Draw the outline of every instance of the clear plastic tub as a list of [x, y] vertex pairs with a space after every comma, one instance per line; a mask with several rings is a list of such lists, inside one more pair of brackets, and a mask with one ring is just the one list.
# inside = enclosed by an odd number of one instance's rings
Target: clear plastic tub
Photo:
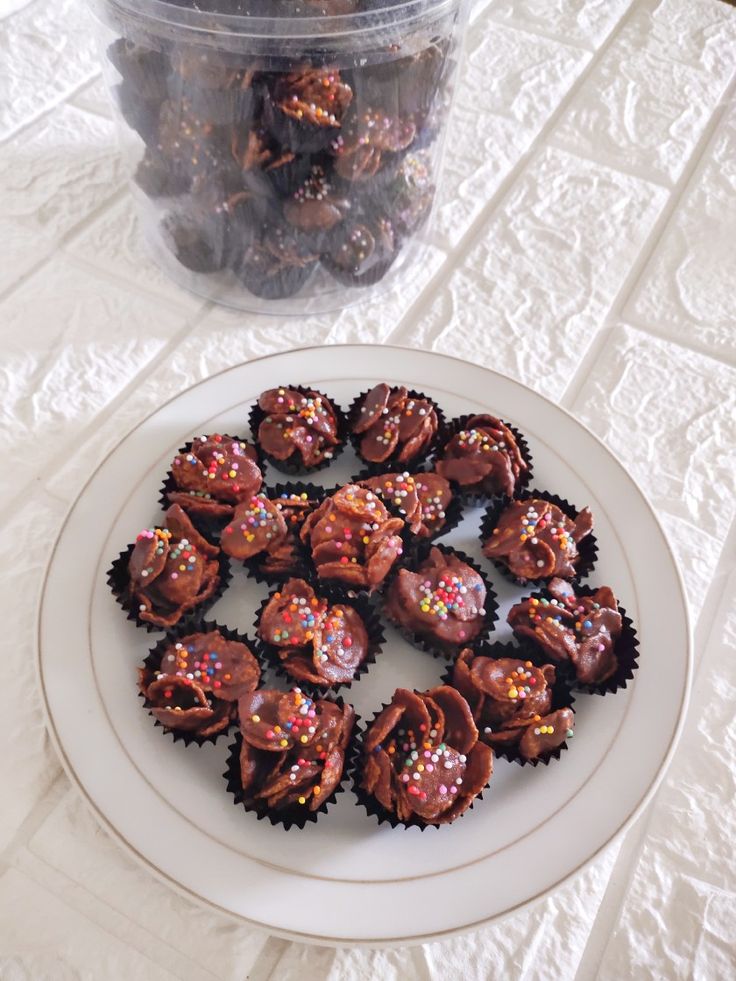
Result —
[[146, 238], [157, 261], [183, 286], [225, 304], [252, 311], [302, 314], [336, 309], [381, 292], [422, 265], [428, 221], [437, 187], [467, 0], [199, 0], [197, 5], [156, 0], [94, 0], [105, 77], [117, 108], [123, 145]]

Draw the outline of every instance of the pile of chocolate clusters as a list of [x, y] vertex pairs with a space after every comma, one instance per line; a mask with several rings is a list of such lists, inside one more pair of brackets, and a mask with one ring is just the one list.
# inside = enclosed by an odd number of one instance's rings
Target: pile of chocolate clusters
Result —
[[330, 49], [329, 17], [384, 7], [390, 23], [389, 0], [293, 0], [287, 3], [218, 0], [197, 10], [278, 18], [279, 14], [324, 19], [325, 37], [310, 38], [293, 57], [227, 51], [212, 44], [152, 39], [151, 34], [116, 39], [108, 48], [108, 57], [122, 78], [115, 90], [120, 113], [146, 145], [133, 178], [141, 190], [163, 207], [161, 236], [180, 264], [195, 273], [216, 274], [228, 269], [250, 293], [269, 300], [294, 296], [320, 266], [344, 286], [370, 286], [385, 276], [406, 242], [427, 220], [434, 194], [434, 147], [451, 67], [450, 41], [434, 36], [395, 44], [397, 31], [384, 30], [380, 49], [350, 55]]

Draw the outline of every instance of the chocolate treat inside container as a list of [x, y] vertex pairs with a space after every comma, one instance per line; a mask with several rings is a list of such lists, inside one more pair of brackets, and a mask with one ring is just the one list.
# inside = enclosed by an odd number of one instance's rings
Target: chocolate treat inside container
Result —
[[455, 689], [443, 685], [422, 693], [397, 688], [392, 699], [367, 727], [361, 742], [361, 754], [355, 766], [354, 788], [359, 801], [371, 815], [396, 827], [437, 827], [454, 822], [470, 808], [490, 781], [494, 769], [491, 749], [481, 742], [467, 702]]
[[163, 526], [144, 529], [137, 537], [136, 542], [117, 558], [108, 573], [108, 582], [117, 600], [132, 620], [150, 630], [167, 629], [190, 622], [195, 614], [200, 615], [216, 601], [230, 577], [227, 560], [218, 547], [212, 544], [197, 531], [189, 518], [179, 505], [174, 504], [165, 512]]
[[467, 501], [477, 503], [489, 497], [512, 496], [527, 485], [531, 476], [531, 457], [525, 439], [517, 430], [491, 414], [464, 415], [452, 421], [447, 431], [444, 444], [438, 452], [435, 470], [453, 483]]
[[258, 105], [259, 94], [254, 84], [259, 68], [257, 60], [248, 65], [243, 59], [205, 47], [179, 46], [172, 53], [172, 70], [168, 78], [168, 91], [172, 99], [186, 101], [195, 113], [217, 125], [234, 125], [239, 129], [248, 128]]
[[202, 621], [190, 628], [169, 634], [152, 649], [139, 670], [139, 688], [145, 707], [160, 726], [177, 741], [201, 746], [206, 742], [214, 742], [237, 720], [237, 699], [258, 687], [261, 675], [261, 667], [251, 642], [247, 637], [214, 622]]
[[410, 465], [419, 463], [430, 454], [444, 423], [444, 416], [435, 402], [423, 393], [408, 389], [402, 385], [392, 386], [383, 381], [356, 398], [348, 413], [348, 423], [356, 453], [376, 472], [405, 468]]
[[342, 80], [339, 69], [335, 66], [312, 66], [307, 64], [294, 71], [283, 74], [271, 73], [267, 79], [263, 110], [263, 121], [266, 127], [280, 143], [287, 145], [297, 152], [312, 152], [322, 149], [339, 134], [353, 98], [352, 89]]
[[404, 522], [389, 511], [378, 496], [368, 488], [348, 483], [326, 498], [318, 508], [308, 516], [301, 529], [301, 538], [308, 550], [319, 580], [333, 581], [347, 588], [372, 592], [381, 587], [392, 568], [403, 552], [404, 544], [402, 537]]
[[225, 774], [228, 791], [233, 795], [235, 804], [241, 804], [247, 812], [254, 812], [259, 819], [268, 818], [273, 825], [303, 828], [307, 822], [314, 822], [334, 800], [341, 788], [350, 754], [355, 715], [353, 708], [341, 700], [327, 697], [312, 699], [296, 687], [290, 693], [264, 688], [241, 697], [238, 704], [240, 731], [231, 749]]
[[497, 606], [495, 594], [477, 565], [462, 551], [442, 545], [423, 546], [412, 554], [391, 578], [384, 591], [383, 612], [412, 644], [437, 656], [452, 657], [462, 648], [475, 643], [488, 633], [497, 618]]
[[574, 734], [574, 718], [573, 701], [567, 681], [559, 676], [554, 665], [541, 661], [527, 648], [509, 644], [497, 643], [462, 649], [448, 675], [448, 682], [464, 696], [469, 705], [481, 739], [498, 755], [521, 764], [530, 763], [535, 766], [558, 758]]
[[[290, 0], [203, 0], [196, 4], [154, 4], [144, 0], [96, 0], [103, 61], [121, 112], [124, 143], [135, 182], [146, 194], [140, 201], [143, 228], [162, 264], [184, 285], [226, 303], [248, 309], [304, 313], [304, 299], [310, 311], [338, 309], [354, 299], [354, 287], [373, 288], [391, 271], [391, 280], [423, 263], [427, 246], [418, 234], [429, 216], [440, 173], [443, 139], [457, 64], [455, 52], [466, 18], [462, 0], [435, 5], [422, 0], [306, 0], [298, 6]], [[201, 201], [247, 193], [258, 220], [247, 229], [213, 218]], [[219, 248], [221, 230], [228, 246]]]
[[343, 449], [345, 442], [345, 424], [343, 412], [337, 404], [322, 392], [303, 386], [282, 386], [262, 392], [250, 415], [251, 430], [262, 453], [276, 468], [288, 473], [299, 474], [313, 472], [329, 465]]
[[545, 590], [525, 598], [511, 608], [507, 619], [515, 635], [558, 666], [559, 671], [581, 690], [603, 695], [626, 687], [638, 666], [638, 640], [633, 625], [610, 588], [575, 585], [555, 577]]
[[297, 683], [309, 693], [347, 687], [365, 672], [381, 650], [383, 635], [380, 619], [366, 597], [333, 596], [330, 590], [313, 585], [301, 578], [290, 578], [265, 600], [257, 617], [256, 629], [271, 663], [276, 664], [280, 674]]
[[586, 576], [594, 566], [597, 555], [597, 543], [592, 531], [594, 519], [588, 507], [579, 511], [567, 501], [545, 491], [531, 490], [514, 499], [503, 498], [488, 507], [482, 521], [480, 536], [484, 553], [510, 581], [523, 586], [529, 583], [544, 582], [554, 577], [577, 581]]

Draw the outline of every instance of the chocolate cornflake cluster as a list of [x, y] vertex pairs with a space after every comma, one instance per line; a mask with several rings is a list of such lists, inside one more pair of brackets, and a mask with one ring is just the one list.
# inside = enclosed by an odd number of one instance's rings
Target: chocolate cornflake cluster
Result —
[[594, 517], [587, 507], [571, 517], [556, 504], [545, 499], [531, 496], [524, 499], [511, 501], [502, 509], [490, 534], [482, 538], [482, 549], [485, 556], [501, 564], [513, 576], [522, 581], [551, 578], [574, 578], [581, 564], [580, 545], [593, 531]]
[[351, 682], [368, 655], [371, 645], [367, 627], [361, 614], [353, 605], [346, 603], [332, 603], [316, 594], [314, 589], [304, 579], [290, 578], [270, 598], [259, 616], [258, 633], [262, 640], [275, 650], [285, 672], [296, 681], [309, 683], [322, 687]]
[[259, 554], [252, 562], [253, 570], [268, 581], [284, 580], [302, 569], [304, 564], [299, 543], [299, 534], [306, 517], [318, 506], [324, 495], [323, 488], [305, 484], [304, 490], [300, 487], [293, 489], [276, 490], [270, 501], [282, 515], [287, 532], [276, 541], [272, 542], [269, 549]]
[[460, 648], [473, 641], [487, 629], [487, 607], [488, 591], [484, 579], [463, 553], [447, 548], [432, 547], [427, 556], [414, 567], [400, 569], [387, 588], [383, 607], [385, 616], [411, 637], [419, 640], [421, 644], [448, 656], [457, 653]]
[[330, 462], [343, 442], [339, 434], [342, 413], [327, 396], [313, 389], [296, 389], [280, 387], [265, 391], [259, 396], [255, 419], [254, 433], [264, 454], [276, 465], [288, 470], [312, 470]]
[[172, 487], [166, 495], [170, 504], [177, 504], [189, 514], [226, 518], [232, 515], [237, 505], [259, 491], [262, 484], [262, 474], [258, 464], [258, 456], [254, 447], [245, 441], [218, 434], [198, 437], [173, 459], [170, 473]]
[[544, 594], [524, 599], [512, 607], [508, 615], [508, 622], [516, 636], [539, 647], [550, 660], [571, 665], [578, 681], [584, 685], [598, 685], [610, 678], [618, 668], [617, 644], [622, 634], [622, 616], [614, 592], [606, 586], [580, 594], [569, 583], [559, 578], [553, 578]]
[[187, 515], [178, 504], [172, 504], [166, 512], [164, 526], [144, 529], [138, 534], [127, 563], [127, 584], [124, 591], [125, 601], [131, 606], [139, 620], [163, 628], [175, 626], [184, 615], [214, 598], [220, 583], [219, 549], [198, 533]]
[[510, 497], [518, 490], [529, 471], [529, 464], [525, 458], [516, 433], [506, 424], [494, 416], [483, 414], [463, 418], [456, 421], [453, 434], [444, 447], [436, 466], [437, 472], [466, 491], [492, 496], [502, 494]]
[[369, 488], [376, 493], [387, 503], [391, 504], [402, 516], [410, 532], [420, 538], [427, 538], [439, 534], [445, 527], [453, 497], [449, 482], [434, 472], [421, 472], [412, 475], [406, 471], [402, 473], [387, 473], [359, 480], [361, 485]]
[[[396, 33], [402, 44], [376, 40], [376, 49], [331, 61], [329, 47], [272, 59], [254, 48], [251, 54], [229, 52], [211, 45], [157, 38], [150, 31], [135, 38], [118, 38], [106, 52], [121, 78], [114, 91], [121, 116], [145, 144], [134, 177], [139, 189], [162, 207], [161, 236], [182, 267], [200, 274], [228, 272], [252, 294], [269, 300], [298, 294], [319, 265], [345, 286], [371, 285], [387, 274], [402, 248], [427, 219], [434, 196], [434, 149], [445, 82], [451, 71], [450, 42], [446, 37], [406, 38]], [[198, 5], [199, 11], [256, 16], [330, 16], [392, 7], [369, 0], [212, 0]], [[391, 9], [382, 14], [384, 24], [391, 24]]]
[[[499, 751], [513, 750], [524, 760], [547, 760], [574, 732], [574, 714], [569, 704], [556, 705], [553, 691], [556, 680], [555, 666], [548, 664], [537, 666], [530, 661], [511, 657], [491, 657], [477, 654], [467, 647], [458, 656], [453, 669], [452, 684], [467, 700], [483, 741]], [[562, 699], [570, 703], [566, 692]]]
[[239, 765], [234, 790], [246, 808], [278, 815], [304, 808], [308, 813], [319, 810], [337, 789], [341, 781], [355, 718], [352, 706], [323, 699], [312, 699], [296, 687], [290, 693], [263, 688], [241, 697], [238, 704], [240, 727]]
[[359, 788], [366, 793], [390, 820], [421, 825], [438, 825], [451, 823], [466, 811], [490, 780], [493, 772], [493, 757], [490, 748], [481, 742], [467, 702], [458, 691], [447, 685], [422, 693], [397, 688], [390, 704], [383, 709], [368, 728], [362, 740], [363, 754], [357, 779]]
[[408, 391], [405, 386], [391, 386], [381, 382], [358, 400], [352, 411], [351, 427], [357, 451], [363, 460], [372, 464], [394, 461], [402, 466], [415, 461], [429, 451], [438, 429], [438, 418], [437, 407], [430, 399]]
[[346, 484], [323, 501], [318, 508], [309, 515], [302, 526], [301, 538], [310, 551], [312, 561], [320, 579], [331, 580], [371, 592], [380, 587], [393, 566], [403, 552], [401, 533], [405, 522], [399, 517], [393, 517], [377, 494], [356, 484]]
[[237, 702], [240, 697], [254, 690], [259, 684], [261, 671], [258, 661], [243, 638], [234, 638], [231, 632], [215, 626], [209, 629], [179, 636], [157, 647], [154, 656], [148, 658], [139, 672], [139, 687], [153, 716], [168, 730], [202, 739], [224, 732], [237, 719]]

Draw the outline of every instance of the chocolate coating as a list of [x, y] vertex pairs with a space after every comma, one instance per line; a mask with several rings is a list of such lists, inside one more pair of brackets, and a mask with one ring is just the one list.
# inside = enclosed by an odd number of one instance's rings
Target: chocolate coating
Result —
[[240, 754], [240, 778], [245, 805], [280, 812], [304, 806], [310, 811], [317, 811], [338, 786], [342, 777], [346, 753], [355, 720], [354, 711], [350, 705], [341, 706], [325, 699], [312, 700], [297, 689], [287, 693], [265, 689], [257, 690], [240, 698], [238, 705], [242, 742]]
[[439, 426], [435, 404], [430, 400], [411, 395], [404, 386], [391, 386], [381, 382], [368, 392], [355, 409], [353, 416], [352, 432], [360, 437], [359, 454], [366, 462], [381, 463], [391, 460], [403, 464], [414, 462], [429, 449]]
[[322, 495], [316, 488], [309, 493], [305, 492], [283, 493], [272, 498], [272, 502], [283, 515], [287, 530], [285, 537], [271, 547], [267, 552], [261, 553], [256, 563], [256, 568], [267, 578], [286, 578], [300, 568], [303, 562], [299, 544], [299, 532], [308, 514], [316, 508], [320, 502]]
[[483, 553], [489, 558], [502, 562], [514, 576], [523, 580], [553, 577], [570, 578], [576, 576], [576, 566], [579, 559], [578, 544], [593, 529], [593, 516], [588, 508], [583, 509], [573, 521], [558, 506], [540, 498], [528, 498], [510, 502], [500, 515], [491, 535], [483, 543]]
[[507, 620], [516, 635], [529, 640], [542, 649], [545, 655], [555, 662], [571, 662], [579, 682], [592, 685], [599, 684], [613, 675], [617, 668], [616, 644], [622, 633], [622, 617], [612, 590], [605, 586], [598, 589], [591, 595], [576, 595], [574, 588], [563, 580], [554, 578], [547, 588], [548, 597], [524, 599], [510, 609]]
[[452, 499], [452, 492], [448, 481], [435, 473], [418, 473], [413, 475], [405, 473], [390, 473], [360, 480], [361, 485], [370, 488], [384, 500], [398, 509], [410, 531], [419, 537], [428, 537], [438, 533], [445, 524], [446, 510]]
[[337, 411], [327, 397], [311, 389], [302, 392], [285, 388], [267, 390], [259, 398], [259, 407], [266, 414], [258, 426], [258, 440], [264, 452], [275, 459], [283, 461], [295, 456], [306, 467], [314, 467], [332, 458], [335, 447], [339, 444]]
[[488, 415], [478, 415], [467, 418], [462, 429], [454, 434], [444, 447], [435, 468], [442, 476], [466, 489], [490, 495], [503, 494], [511, 497], [520, 485], [521, 479], [528, 470], [528, 466], [521, 453], [514, 433], [498, 418]]
[[402, 519], [391, 516], [382, 501], [370, 489], [349, 483], [337, 491], [308, 516], [302, 527], [301, 538], [310, 548], [313, 561], [320, 579], [334, 579], [355, 587], [372, 591], [381, 585], [403, 550], [403, 544], [400, 534], [403, 524]]
[[220, 551], [197, 532], [187, 515], [178, 504], [173, 504], [166, 510], [164, 527], [146, 529], [139, 534], [130, 556], [128, 567], [129, 580], [128, 597], [138, 608], [138, 618], [164, 628], [177, 624], [184, 614], [202, 603], [214, 594], [220, 583], [219, 565], [217, 559]]
[[352, 681], [359, 667], [368, 655], [369, 645], [368, 633], [360, 615], [353, 607], [343, 604], [331, 604], [317, 596], [311, 586], [302, 579], [290, 579], [271, 598], [264, 608], [260, 618], [259, 634], [263, 640], [279, 649], [279, 656], [283, 667], [292, 678], [324, 687]]
[[475, 655], [472, 649], [466, 648], [460, 652], [453, 669], [453, 685], [467, 700], [480, 733], [480, 739], [489, 745], [501, 749], [515, 748], [523, 759], [530, 760], [545, 756], [571, 737], [574, 729], [574, 714], [568, 706], [553, 710], [552, 686], [556, 679], [554, 665], [535, 666], [532, 662], [509, 657], [495, 658]]
[[218, 434], [196, 438], [187, 452], [178, 454], [172, 462], [171, 475], [176, 489], [168, 492], [167, 497], [170, 503], [176, 503], [189, 513], [229, 518], [233, 513], [236, 505], [249, 499], [261, 489], [262, 477], [254, 447], [243, 441]]
[[222, 532], [220, 543], [223, 551], [228, 555], [236, 559], [245, 560], [264, 552], [271, 552], [280, 548], [287, 536], [287, 526], [281, 510], [263, 494], [255, 494], [235, 507], [232, 519]]
[[402, 567], [388, 588], [385, 599], [384, 609], [387, 616], [398, 625], [444, 651], [450, 653], [471, 642], [482, 632], [485, 622], [486, 586], [478, 572], [452, 552], [432, 547], [427, 558], [413, 571]]
[[478, 738], [478, 732], [466, 701], [456, 690], [447, 686], [440, 686], [422, 694], [398, 688], [390, 704], [383, 709], [368, 728], [363, 741], [363, 755], [359, 781], [360, 787], [398, 821], [438, 825], [451, 823], [466, 811], [491, 778], [493, 766], [492, 753]]
[[237, 699], [258, 687], [261, 669], [256, 658], [244, 643], [227, 639], [218, 629], [181, 636], [162, 651], [159, 665], [155, 668], [145, 666], [139, 670], [139, 688], [150, 705], [151, 714], [168, 729], [183, 731], [205, 737], [224, 731], [236, 717]]

